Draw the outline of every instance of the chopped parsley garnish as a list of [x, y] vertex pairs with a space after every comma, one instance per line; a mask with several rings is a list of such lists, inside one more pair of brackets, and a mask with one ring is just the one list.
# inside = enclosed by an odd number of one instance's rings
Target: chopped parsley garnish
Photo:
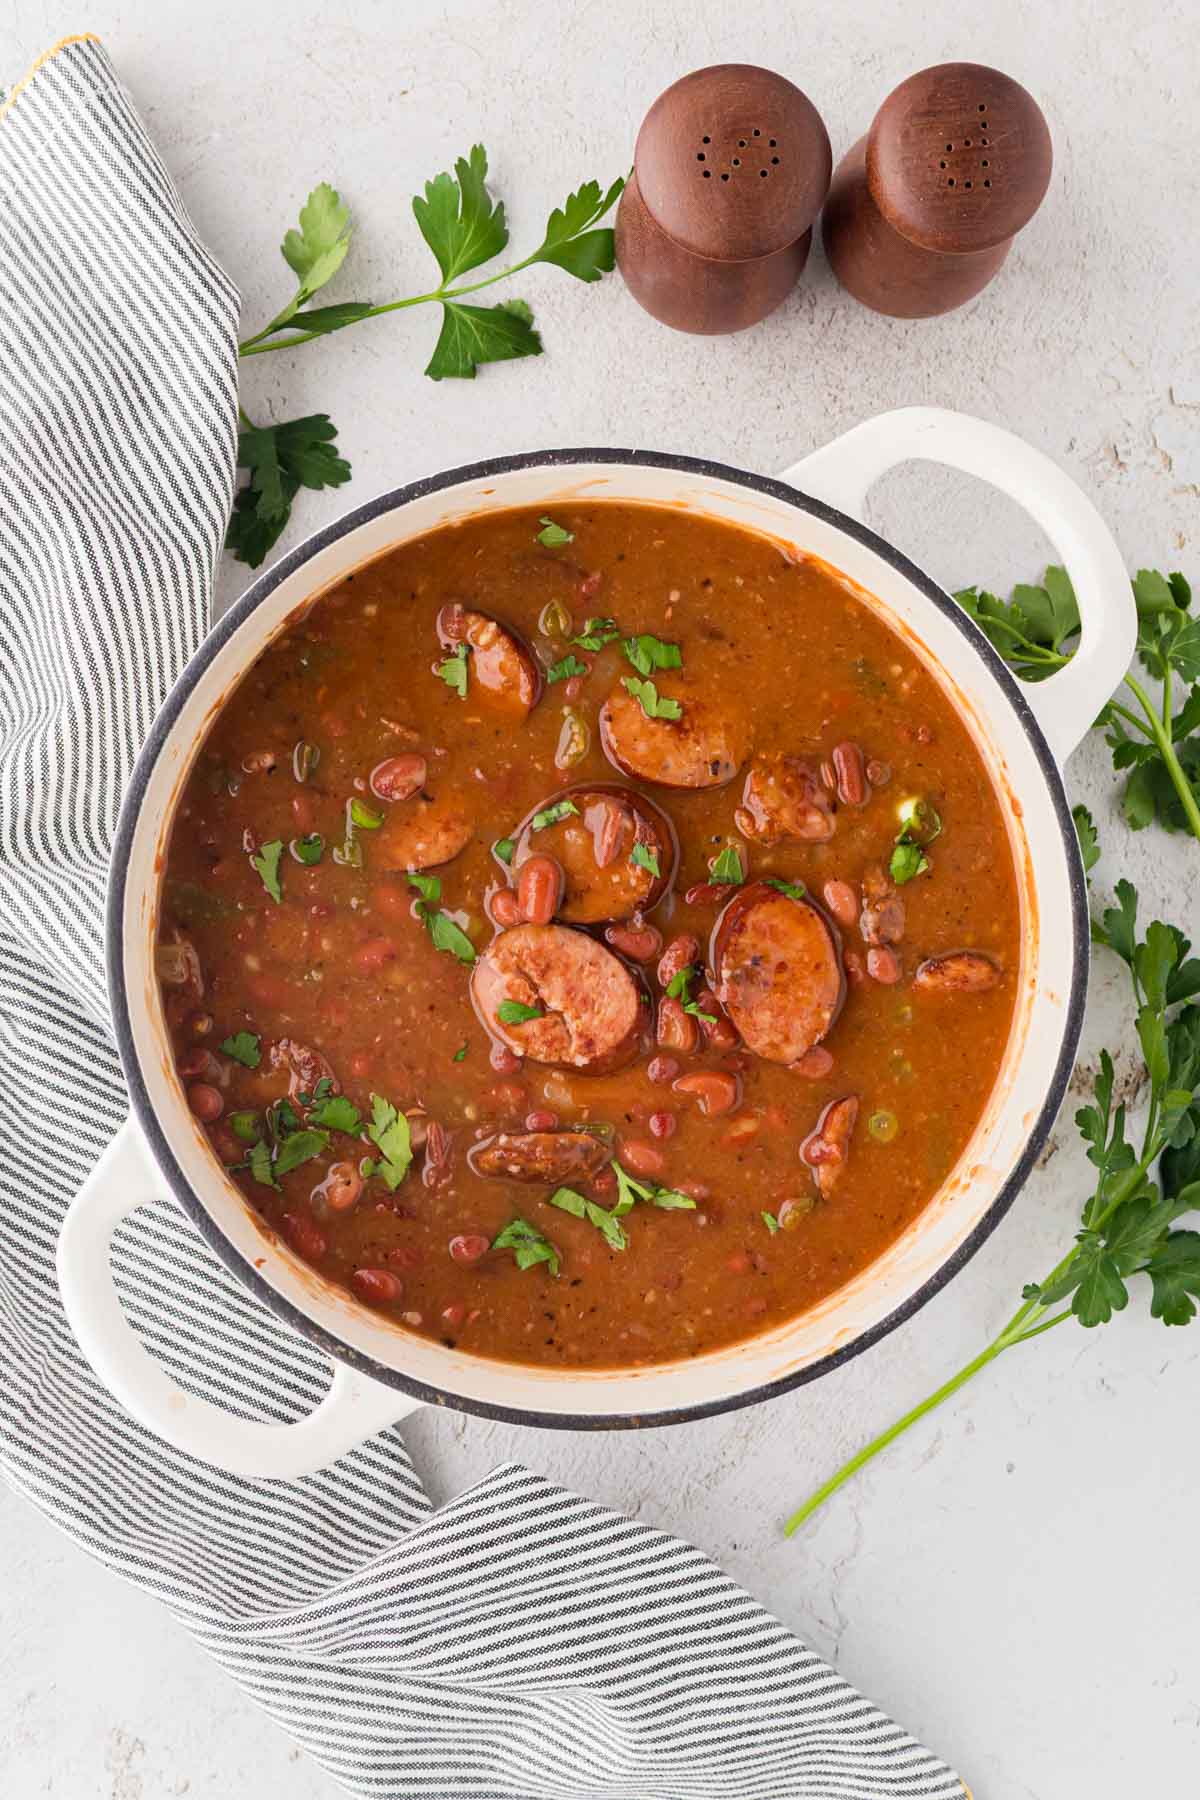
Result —
[[613, 1210], [615, 1216], [621, 1216], [630, 1211], [637, 1201], [647, 1202], [665, 1210], [694, 1210], [696, 1206], [695, 1200], [675, 1190], [671, 1190], [651, 1182], [640, 1182], [630, 1175], [617, 1160], [613, 1160], [612, 1167], [618, 1183], [618, 1200]]
[[467, 668], [468, 648], [466, 644], [458, 643], [448, 657], [436, 667], [436, 674], [461, 698], [466, 698], [468, 675]]
[[356, 796], [349, 801], [349, 820], [353, 827], [368, 830], [378, 829], [384, 823], [384, 814], [369, 806]]
[[358, 1108], [344, 1095], [330, 1095], [319, 1098], [309, 1109], [308, 1120], [310, 1124], [351, 1135], [357, 1134], [361, 1127], [361, 1115]]
[[672, 698], [660, 696], [654, 682], [650, 680], [640, 680], [635, 677], [622, 678], [622, 684], [630, 695], [639, 702], [645, 715], [650, 719], [679, 720], [683, 714], [680, 702]]
[[366, 1126], [367, 1135], [380, 1151], [379, 1159], [363, 1163], [363, 1174], [378, 1175], [392, 1192], [399, 1186], [407, 1174], [412, 1158], [411, 1133], [407, 1117], [383, 1097], [372, 1093], [372, 1121]]
[[277, 1178], [321, 1153], [329, 1146], [328, 1132], [305, 1127], [290, 1133], [279, 1146], [274, 1165], [274, 1172]]
[[451, 1060], [457, 1064], [464, 1061], [468, 1053], [468, 1044], [464, 1043], [455, 1053]]
[[559, 547], [574, 541], [574, 534], [547, 517], [543, 516], [538, 520], [543, 529], [537, 533], [537, 541], [545, 547]]
[[261, 1059], [260, 1038], [255, 1034], [242, 1030], [224, 1040], [220, 1046], [221, 1052], [246, 1067], [252, 1069], [258, 1067]]
[[594, 1201], [569, 1188], [561, 1187], [549, 1197], [548, 1204], [585, 1220], [600, 1231], [611, 1248], [617, 1251], [625, 1251], [628, 1241], [616, 1210], [610, 1212]]
[[762, 1211], [761, 1216], [770, 1234], [775, 1235], [781, 1229], [778, 1218], [774, 1214], [769, 1211]]
[[588, 665], [582, 662], [572, 652], [548, 669], [546, 673], [547, 682], [551, 684], [577, 676], [583, 676], [589, 673]]
[[240, 1110], [231, 1114], [229, 1122], [236, 1137], [244, 1143], [255, 1144], [261, 1136], [261, 1123], [259, 1114], [251, 1110]]
[[664, 641], [651, 634], [640, 634], [623, 640], [622, 649], [627, 659], [642, 676], [650, 676], [655, 669], [679, 668], [683, 665], [679, 644]]
[[614, 619], [605, 617], [592, 617], [587, 620], [582, 633], [567, 640], [595, 654], [619, 636], [621, 632]]
[[579, 810], [573, 801], [564, 799], [536, 813], [531, 822], [531, 830], [537, 831], [558, 823], [572, 815], [577, 815]]
[[271, 1150], [265, 1141], [260, 1140], [252, 1145], [248, 1153], [247, 1164], [254, 1179], [261, 1184], [274, 1188], [279, 1186], [272, 1169]]
[[407, 878], [421, 896], [415, 905], [416, 914], [425, 924], [435, 949], [452, 954], [461, 962], [472, 965], [476, 959], [475, 948], [468, 936], [449, 914], [436, 906], [442, 894], [440, 879], [409, 872]]
[[807, 895], [807, 888], [801, 883], [789, 882], [779, 878], [771, 877], [766, 879], [766, 884], [792, 899], [797, 901], [805, 899]]
[[518, 1269], [524, 1270], [544, 1262], [556, 1278], [560, 1271], [560, 1258], [557, 1250], [534, 1225], [518, 1217], [510, 1221], [492, 1242], [491, 1249], [512, 1249]]
[[682, 1000], [683, 1010], [705, 1023], [716, 1023], [715, 1016], [703, 1012], [697, 1003], [690, 998], [689, 990], [690, 984], [697, 972], [694, 965], [689, 964], [677, 971], [668, 984], [667, 993], [668, 997]]
[[527, 1022], [544, 1016], [543, 1010], [535, 1006], [530, 1006], [514, 1000], [505, 1000], [500, 1002], [497, 1008], [497, 1016], [500, 1022], [511, 1025]]
[[264, 887], [275, 903], [280, 903], [282, 898], [279, 874], [279, 867], [283, 849], [282, 839], [262, 844], [257, 854], [250, 857], [251, 865], [259, 875]]
[[513, 838], [502, 838], [494, 842], [492, 846], [492, 852], [501, 862], [507, 866], [511, 864], [516, 845]]
[[274, 1142], [279, 1142], [290, 1133], [299, 1129], [300, 1121], [290, 1102], [285, 1096], [268, 1106], [266, 1117], [268, 1130]]
[[641, 844], [635, 843], [631, 852], [630, 861], [637, 866], [647, 870], [654, 878], [658, 879], [661, 873], [659, 864], [658, 853]]
[[289, 848], [291, 854], [301, 865], [312, 866], [320, 862], [325, 846], [323, 837], [318, 833], [313, 833], [291, 840]]
[[742, 884], [744, 880], [744, 872], [740, 853], [735, 846], [730, 845], [723, 849], [711, 865], [710, 878], [713, 882], [734, 885]]
[[896, 884], [901, 885], [930, 870], [931, 864], [924, 851], [942, 832], [942, 820], [930, 803], [918, 798], [906, 801], [900, 809], [902, 828], [896, 839], [889, 865], [889, 873]]

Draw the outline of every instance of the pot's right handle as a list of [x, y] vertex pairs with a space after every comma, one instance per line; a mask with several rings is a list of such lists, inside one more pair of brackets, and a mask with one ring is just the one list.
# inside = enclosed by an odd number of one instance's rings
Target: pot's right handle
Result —
[[1100, 709], [1124, 675], [1134, 654], [1137, 626], [1131, 587], [1119, 550], [1097, 511], [1070, 477], [1042, 453], [996, 425], [944, 409], [912, 407], [871, 418], [782, 473], [780, 479], [860, 520], [868, 489], [889, 469], [908, 460], [929, 459], [982, 478], [1011, 496], [1038, 522], [1059, 551], [1075, 590], [1082, 623], [1080, 646], [1066, 667], [1044, 682], [1023, 686], [1023, 694], [1060, 766], [1082, 740]]
[[335, 1362], [330, 1389], [312, 1413], [290, 1424], [276, 1424], [238, 1417], [205, 1399], [184, 1391], [148, 1350], [125, 1315], [109, 1264], [112, 1234], [127, 1215], [166, 1191], [164, 1180], [136, 1123], [131, 1117], [113, 1139], [67, 1211], [58, 1240], [57, 1271], [63, 1306], [82, 1352], [100, 1379], [137, 1420], [180, 1450], [233, 1474], [258, 1478], [292, 1479], [320, 1470], [375, 1433], [413, 1412], [422, 1402]]

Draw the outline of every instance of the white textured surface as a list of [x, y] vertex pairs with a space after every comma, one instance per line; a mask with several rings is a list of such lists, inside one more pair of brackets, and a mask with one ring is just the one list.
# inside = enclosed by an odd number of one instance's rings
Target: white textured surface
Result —
[[[960, 55], [997, 63], [1031, 85], [1048, 113], [1059, 159], [1050, 197], [994, 287], [963, 313], [913, 326], [875, 319], [837, 292], [818, 253], [792, 301], [751, 335], [706, 343], [670, 335], [639, 312], [615, 279], [588, 293], [552, 269], [523, 282], [547, 344], [543, 359], [486, 371], [475, 384], [430, 384], [420, 376], [437, 324], [420, 311], [246, 366], [245, 405], [256, 418], [330, 410], [356, 475], [341, 496], [303, 496], [295, 537], [383, 487], [473, 457], [554, 444], [640, 444], [715, 456], [770, 472], [872, 411], [920, 400], [957, 406], [1007, 424], [1056, 457], [1091, 489], [1130, 562], [1192, 568], [1200, 514], [1199, 253], [1186, 217], [1199, 139], [1192, 103], [1200, 62], [1185, 0], [1026, 0], [936, 8], [905, 0], [801, 0], [737, 13], [710, 0], [351, 6], [175, 0], [98, 4], [80, 20], [29, 0], [1, 0], [0, 55], [9, 79], [65, 29], [83, 23], [100, 32], [155, 135], [202, 233], [244, 290], [247, 326], [260, 324], [287, 291], [276, 245], [309, 186], [328, 177], [353, 204], [361, 236], [337, 293], [381, 298], [424, 287], [430, 270], [407, 204], [414, 189], [477, 138], [487, 143], [519, 251], [570, 184], [624, 167], [641, 111], [680, 72], [719, 59], [776, 65], [812, 93], [840, 154], [893, 83], [927, 63]], [[771, 1406], [669, 1431], [579, 1438], [438, 1415], [406, 1428], [420, 1467], [439, 1498], [509, 1456], [697, 1541], [855, 1681], [963, 1769], [979, 1800], [1123, 1800], [1132, 1793], [1194, 1793], [1200, 1758], [1200, 1653], [1189, 1581], [1171, 1558], [1193, 1525], [1200, 1439], [1193, 1428], [1200, 1331], [1167, 1333], [1139, 1307], [1098, 1335], [1068, 1327], [1000, 1362], [785, 1544], [780, 1518], [852, 1448], [964, 1361], [1009, 1315], [1023, 1282], [1053, 1261], [1075, 1222], [1084, 1166], [1068, 1122], [1006, 1222], [950, 1288], [868, 1356]], [[15, 1796], [155, 1800], [176, 1795], [328, 1797], [335, 1791], [204, 1659], [154, 1602], [119, 1585], [10, 1496], [0, 1492], [0, 1786]], [[909, 469], [880, 489], [874, 522], [946, 584], [1031, 578], [1046, 548], [1013, 507], [965, 480]], [[1130, 874], [1153, 904], [1198, 927], [1195, 848], [1116, 826], [1104, 752], [1094, 745], [1071, 766], [1071, 789], [1094, 802], [1109, 851], [1102, 875]], [[1128, 1041], [1122, 985], [1100, 965], [1085, 1043]], [[227, 566], [223, 599], [244, 585], [245, 570]]]

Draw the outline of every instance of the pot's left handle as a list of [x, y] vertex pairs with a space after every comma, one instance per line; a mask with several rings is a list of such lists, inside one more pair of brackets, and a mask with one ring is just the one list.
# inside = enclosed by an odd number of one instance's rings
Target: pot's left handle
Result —
[[1023, 685], [1022, 694], [1061, 766], [1079, 743], [1126, 672], [1135, 650], [1137, 623], [1131, 587], [1119, 550], [1103, 520], [1075, 482], [1047, 456], [995, 424], [944, 409], [911, 406], [869, 419], [782, 473], [781, 479], [859, 519], [868, 491], [885, 472], [907, 460], [932, 460], [981, 478], [1013, 497], [1041, 526], [1060, 553], [1075, 590], [1083, 628], [1079, 648], [1065, 667], [1042, 683]]
[[57, 1273], [65, 1311], [84, 1356], [104, 1384], [136, 1419], [177, 1448], [230, 1473], [249, 1477], [291, 1479], [321, 1470], [368, 1437], [414, 1411], [422, 1403], [335, 1362], [329, 1392], [312, 1414], [291, 1424], [278, 1425], [243, 1419], [183, 1390], [149, 1352], [126, 1318], [110, 1267], [110, 1246], [115, 1229], [132, 1211], [164, 1194], [164, 1182], [136, 1122], [129, 1118], [109, 1146], [66, 1213], [58, 1241]]

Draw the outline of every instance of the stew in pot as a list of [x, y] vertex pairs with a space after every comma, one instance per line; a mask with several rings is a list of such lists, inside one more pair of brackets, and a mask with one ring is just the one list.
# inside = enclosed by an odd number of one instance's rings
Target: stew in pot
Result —
[[1019, 975], [1019, 908], [1012, 853], [997, 793], [968, 731], [930, 670], [832, 571], [767, 539], [678, 511], [601, 502], [482, 516], [397, 547], [343, 580], [294, 619], [225, 702], [201, 746], [174, 820], [161, 898], [158, 968], [167, 1020], [190, 1108], [262, 1222], [322, 1273], [401, 1326], [487, 1356], [560, 1366], [628, 1366], [699, 1354], [795, 1317], [874, 1260], [925, 1207], [955, 1164], [984, 1110], [1007, 1044]]

